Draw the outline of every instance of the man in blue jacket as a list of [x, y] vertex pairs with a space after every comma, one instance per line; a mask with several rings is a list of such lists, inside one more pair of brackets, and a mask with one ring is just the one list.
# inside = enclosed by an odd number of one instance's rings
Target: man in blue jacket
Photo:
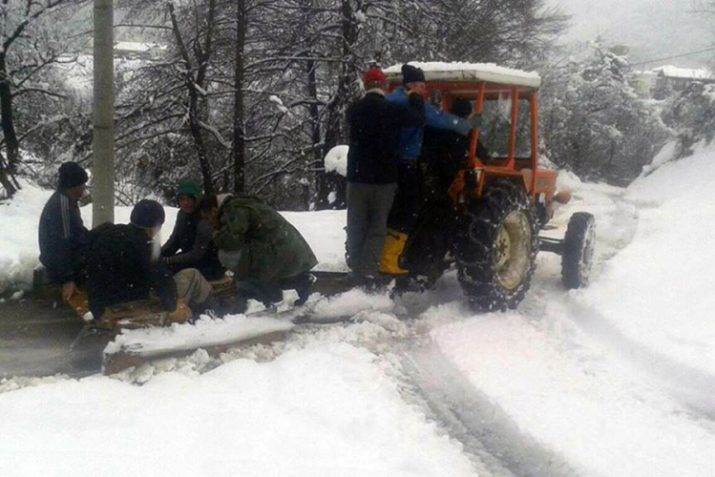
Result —
[[[401, 129], [398, 159], [398, 188], [393, 207], [388, 223], [390, 227], [404, 233], [409, 234], [417, 219], [420, 197], [420, 176], [417, 161], [421, 153], [424, 134], [424, 127], [405, 127]], [[474, 115], [464, 118], [444, 112], [429, 102], [424, 102], [425, 126], [440, 130], [453, 131], [466, 137], [472, 129], [480, 126], [481, 115]], [[386, 97], [389, 103], [407, 105], [408, 101], [407, 91], [418, 92], [426, 99], [427, 94], [424, 72], [419, 68], [405, 63], [401, 68], [403, 82], [403, 86], [399, 87]]]

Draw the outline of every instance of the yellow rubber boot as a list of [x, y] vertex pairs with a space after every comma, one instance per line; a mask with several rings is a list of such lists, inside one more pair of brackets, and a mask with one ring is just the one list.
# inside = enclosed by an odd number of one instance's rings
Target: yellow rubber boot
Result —
[[403, 275], [409, 272], [399, 266], [399, 259], [403, 252], [408, 238], [408, 235], [392, 229], [388, 229], [382, 252], [380, 264], [380, 271], [385, 274], [396, 275]]

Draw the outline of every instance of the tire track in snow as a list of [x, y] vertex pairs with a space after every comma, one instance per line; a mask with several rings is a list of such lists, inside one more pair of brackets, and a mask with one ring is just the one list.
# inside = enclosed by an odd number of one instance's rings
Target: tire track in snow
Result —
[[[569, 476], [578, 474], [564, 458], [520, 430], [512, 418], [496, 403], [469, 382], [425, 334], [429, 332], [429, 326], [420, 330], [420, 325], [411, 327], [412, 337], [405, 341], [396, 342], [400, 350], [397, 354], [408, 390], [407, 400], [416, 400], [435, 421], [454, 439], [462, 443], [464, 450], [478, 469], [492, 475]], [[637, 228], [637, 209], [623, 200], [621, 190], [604, 190], [597, 186], [589, 188], [589, 193], [600, 199], [594, 209], [589, 207], [581, 200], [561, 210], [556, 222], [564, 226], [573, 210], [583, 208], [607, 218], [606, 229], [612, 232], [598, 254], [595, 273], [599, 272], [604, 263], [616, 255], [632, 241]], [[534, 277], [534, 289], [522, 308], [525, 318], [532, 321], [544, 319], [543, 309], [533, 295], [546, 294], [548, 300], [566, 293], [548, 266]], [[420, 309], [426, 300], [432, 305], [458, 300], [453, 290], [460, 287], [454, 277], [449, 276], [439, 281], [438, 289], [418, 298], [412, 297], [415, 302], [408, 305], [407, 318], [419, 316], [429, 305]]]
[[431, 340], [418, 337], [398, 353], [402, 369], [411, 387], [411, 399], [417, 398], [432, 417], [439, 421], [451, 437], [462, 443], [465, 452], [477, 466], [485, 466], [485, 471], [492, 475], [543, 476], [569, 476], [578, 474], [563, 458], [551, 450], [544, 447], [520, 430], [514, 421], [495, 403], [468, 382], [461, 373], [442, 353]]
[[[463, 444], [465, 452], [494, 475], [511, 475], [558, 476], [577, 475], [577, 471], [563, 457], [522, 431], [511, 417], [495, 402], [469, 382], [456, 366], [449, 361], [431, 340], [417, 336], [410, 346], [403, 346], [400, 355], [402, 368], [422, 405], [449, 432], [450, 436]], [[602, 237], [594, 271], [597, 275], [607, 262], [630, 244], [636, 233], [638, 221], [637, 208], [623, 199], [623, 192], [619, 190], [603, 190], [597, 187], [590, 187], [588, 193], [597, 196], [596, 205], [589, 207], [581, 200], [561, 210], [556, 222], [565, 225], [574, 209], [589, 209], [601, 218], [601, 226], [606, 232]], [[560, 284], [558, 278], [551, 276], [555, 269], [553, 257], [542, 260], [542, 269], [534, 278], [533, 289], [521, 309], [524, 318], [530, 321], [541, 321], [546, 317], [542, 299], [564, 302], [566, 292]]]
[[571, 299], [568, 303], [571, 313], [572, 320], [582, 329], [591, 335], [597, 338], [617, 355], [655, 378], [664, 385], [668, 392], [686, 406], [710, 420], [715, 422], [715, 376], [704, 371], [688, 366], [628, 337], [619, 330], [607, 319], [592, 307]]

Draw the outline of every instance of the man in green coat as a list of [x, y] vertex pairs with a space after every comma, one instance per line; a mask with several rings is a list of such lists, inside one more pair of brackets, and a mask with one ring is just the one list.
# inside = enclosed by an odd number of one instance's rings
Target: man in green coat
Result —
[[223, 265], [234, 272], [240, 299], [256, 298], [268, 307], [282, 299], [282, 290], [295, 289], [299, 297], [295, 305], [301, 305], [307, 300], [314, 277], [308, 272], [318, 263], [310, 247], [302, 236], [292, 225], [275, 210], [257, 198], [241, 196], [220, 195], [204, 197], [200, 206], [202, 216], [212, 224], [214, 231], [214, 241], [219, 250], [219, 259]]

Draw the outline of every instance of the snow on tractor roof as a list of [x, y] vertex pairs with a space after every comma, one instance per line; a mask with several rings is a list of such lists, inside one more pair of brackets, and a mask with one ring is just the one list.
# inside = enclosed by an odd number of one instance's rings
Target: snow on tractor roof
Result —
[[[477, 82], [484, 81], [493, 83], [528, 87], [538, 89], [541, 83], [541, 79], [538, 73], [525, 71], [503, 67], [492, 63], [438, 62], [409, 62], [409, 64], [424, 70], [426, 81], [442, 81]], [[384, 70], [390, 81], [401, 81], [401, 64], [396, 64]]]

